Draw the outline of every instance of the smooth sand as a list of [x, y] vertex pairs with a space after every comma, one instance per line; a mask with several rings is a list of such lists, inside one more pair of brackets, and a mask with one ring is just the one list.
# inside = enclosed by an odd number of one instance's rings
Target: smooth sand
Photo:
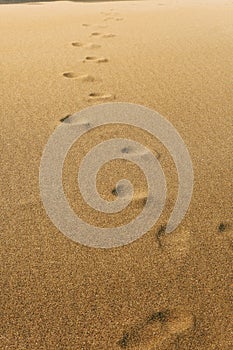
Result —
[[[232, 190], [231, 183], [232, 176], [233, 56], [233, 3], [229, 1], [178, 1], [161, 0], [97, 3], [78, 3], [66, 2], [0, 6], [1, 57], [0, 61], [1, 171], [1, 324], [0, 348], [16, 350], [58, 349], [93, 350], [105, 349], [176, 350], [229, 350], [233, 348], [233, 278], [232, 271], [233, 237], [231, 215]], [[112, 225], [125, 223], [142, 208], [146, 189], [142, 174], [136, 169], [120, 161], [105, 166], [98, 178], [98, 188], [106, 198], [111, 199], [114, 183], [123, 176], [133, 177], [137, 196], [127, 213], [109, 219], [90, 211], [81, 200], [77, 201], [78, 189], [74, 189], [77, 164], [86, 151], [99, 141], [123, 134], [145, 143], [160, 153], [160, 160], [167, 178], [169, 191], [166, 210], [152, 230], [131, 245], [109, 250], [95, 250], [73, 242], [60, 233], [47, 217], [39, 196], [38, 178], [41, 154], [49, 136], [64, 117], [94, 103], [121, 101], [137, 103], [154, 109], [173, 123], [186, 143], [192, 159], [195, 175], [194, 193], [189, 210], [180, 226], [171, 235], [164, 235], [160, 225], [165, 225], [176, 199], [177, 181], [176, 171], [169, 155], [160, 143], [137, 130], [107, 127], [85, 137], [71, 152], [65, 165], [64, 186], [75, 209], [84, 219]]]

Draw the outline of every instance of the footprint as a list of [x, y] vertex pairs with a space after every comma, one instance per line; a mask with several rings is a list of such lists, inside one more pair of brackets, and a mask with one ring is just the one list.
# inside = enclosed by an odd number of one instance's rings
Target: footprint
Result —
[[98, 36], [102, 34], [99, 32], [92, 32], [90, 36]]
[[96, 80], [93, 76], [86, 74], [80, 75], [74, 72], [65, 72], [67, 73], [63, 73], [63, 76], [67, 78], [78, 79], [82, 81], [83, 82], [94, 82]]
[[67, 124], [71, 124], [76, 125], [78, 124], [79, 126], [84, 128], [85, 129], [90, 129], [91, 125], [91, 123], [87, 120], [89, 119], [84, 118], [80, 118], [80, 116], [77, 120], [77, 115], [75, 114], [73, 115], [68, 115], [60, 119], [60, 122]]
[[89, 94], [89, 96], [88, 101], [99, 100], [115, 99], [115, 96], [111, 94], [102, 94], [93, 92]]
[[[123, 154], [132, 154], [130, 155], [138, 158], [138, 156], [145, 158], [147, 158], [150, 154], [151, 153], [147, 150], [140, 150], [140, 151], [135, 148], [128, 146], [126, 146], [122, 148], [121, 151]], [[161, 156], [161, 155], [158, 151], [154, 150], [155, 155], [158, 160]]]
[[[164, 311], [152, 312], [146, 319], [139, 323], [134, 325], [128, 330], [124, 331], [122, 336], [116, 344], [121, 348], [129, 348], [131, 349], [138, 348], [139, 345], [144, 347], [146, 344], [148, 349], [149, 342], [155, 333], [157, 339], [162, 332], [163, 323], [166, 323], [170, 312], [169, 310], [162, 310]], [[154, 342], [155, 341], [153, 338], [153, 344]]]
[[107, 58], [103, 57], [98, 58], [94, 56], [86, 56], [83, 61], [84, 62], [93, 61], [91, 62], [101, 63], [105, 63], [109, 61]]
[[109, 61], [107, 58], [101, 57], [103, 58], [99, 58], [95, 61], [98, 63], [105, 63]]
[[118, 17], [114, 19], [117, 21], [122, 21], [124, 19], [122, 17]]
[[156, 238], [158, 242], [159, 247], [162, 248], [162, 239], [164, 234], [165, 236], [166, 232], [166, 225], [161, 225], [158, 229], [156, 233]]
[[105, 38], [111, 38], [117, 36], [115, 34], [111, 33], [106, 33], [108, 34], [103, 34], [102, 37]]
[[86, 56], [84, 60], [89, 61], [96, 61], [97, 59], [97, 57], [93, 56]]
[[124, 334], [117, 343], [118, 347], [124, 349], [138, 349], [145, 348], [149, 350], [153, 350], [158, 347], [160, 348], [161, 345], [166, 346], [166, 349], [171, 349], [171, 347], [177, 339], [181, 337], [186, 333], [194, 330], [196, 323], [195, 317], [193, 316], [191, 312], [185, 310], [181, 311], [177, 310], [161, 310], [163, 311], [152, 312], [146, 319], [139, 323], [133, 326], [128, 330], [122, 333]]
[[63, 73], [63, 76], [67, 78], [77, 78], [78, 76], [76, 73], [72, 72], [67, 72]]
[[84, 44], [80, 42], [72, 42], [71, 45], [75, 47], [81, 47], [91, 49], [96, 49], [101, 47], [101, 45], [100, 44], [90, 43]]
[[72, 42], [72, 46], [77, 47], [81, 47], [84, 45], [80, 42]]

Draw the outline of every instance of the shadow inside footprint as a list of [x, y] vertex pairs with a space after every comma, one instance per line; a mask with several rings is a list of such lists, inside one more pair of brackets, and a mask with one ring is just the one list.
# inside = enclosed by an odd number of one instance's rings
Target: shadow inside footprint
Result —
[[95, 100], [100, 100], [115, 99], [115, 96], [111, 94], [104, 94], [93, 92], [89, 94], [89, 96], [88, 101]]
[[92, 31], [91, 36], [98, 36], [102, 34], [99, 32], [93, 32]]
[[69, 115], [67, 115], [59, 120], [61, 121], [59, 122], [63, 122], [67, 120], [71, 115], [67, 114]]
[[162, 246], [161, 238], [166, 232], [166, 225], [161, 225], [156, 232], [156, 238], [158, 242], [160, 249]]
[[103, 57], [99, 58], [95, 61], [98, 63], [107, 63], [109, 60], [107, 58]]
[[90, 93], [89, 96], [91, 97], [95, 97], [102, 96], [98, 93]]
[[225, 222], [222, 222], [219, 224], [218, 231], [222, 233], [223, 232], [227, 231], [230, 227], [229, 223]]
[[148, 318], [146, 321], [146, 324], [148, 324], [152, 323], [156, 321], [158, 321], [162, 323], [166, 322], [168, 319], [170, 315], [170, 311], [169, 310], [165, 310], [163, 311], [153, 312]]
[[77, 76], [75, 73], [71, 72], [67, 72], [63, 73], [63, 76], [67, 78], [76, 78]]
[[87, 61], [96, 61], [97, 59], [97, 57], [93, 56], [86, 56], [85, 59]]
[[84, 45], [80, 42], [72, 42], [72, 46], [77, 47], [81, 47]]
[[118, 344], [123, 350], [123, 348], [127, 348], [130, 341], [130, 333], [126, 332], [124, 332], [122, 338], [117, 342], [117, 346]]

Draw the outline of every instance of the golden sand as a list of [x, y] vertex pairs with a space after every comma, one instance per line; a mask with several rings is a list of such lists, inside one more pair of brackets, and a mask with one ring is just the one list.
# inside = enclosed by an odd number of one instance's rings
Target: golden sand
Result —
[[[232, 212], [232, 181], [233, 51], [233, 3], [229, 1], [184, 1], [161, 0], [157, 1], [91, 2], [87, 3], [59, 2], [34, 4], [0, 5], [1, 59], [0, 63], [1, 167], [1, 320], [0, 349], [25, 350], [53, 349], [98, 350], [136, 349], [143, 350], [231, 350], [233, 346], [233, 286], [232, 265], [233, 249]], [[145, 178], [137, 168], [120, 161], [111, 162], [101, 170], [97, 179], [98, 189], [106, 199], [113, 200], [113, 185], [123, 176], [133, 180], [136, 189], [134, 202], [126, 213], [107, 218], [89, 210], [81, 200], [75, 184], [76, 171], [81, 158], [96, 142], [115, 136], [127, 135], [157, 150], [168, 184], [168, 197], [164, 213], [152, 229], [140, 239], [127, 246], [106, 250], [85, 247], [68, 239], [49, 221], [40, 199], [38, 178], [41, 155], [48, 138], [64, 117], [96, 103], [116, 101], [130, 102], [143, 105], [157, 111], [171, 122], [180, 133], [191, 155], [195, 177], [193, 197], [189, 210], [179, 227], [171, 235], [164, 235], [163, 229], [174, 205], [177, 192], [177, 174], [171, 158], [161, 143], [134, 129], [107, 126], [86, 136], [71, 151], [64, 168], [64, 187], [74, 208], [84, 219], [108, 225], [124, 224], [141, 210], [146, 196]]]

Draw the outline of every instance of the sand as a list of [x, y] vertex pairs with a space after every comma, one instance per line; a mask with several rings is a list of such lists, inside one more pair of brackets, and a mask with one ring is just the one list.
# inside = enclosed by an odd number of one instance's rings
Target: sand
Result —
[[[153, 1], [29, 3], [0, 6], [1, 58], [0, 62], [1, 174], [1, 320], [0, 349], [24, 350], [61, 349], [94, 350], [100, 349], [181, 350], [229, 350], [233, 348], [233, 278], [232, 269], [233, 247], [232, 214], [232, 127], [233, 105], [232, 93], [233, 81], [233, 1], [184, 1], [161, 0]], [[175, 202], [177, 191], [176, 169], [167, 151], [160, 142], [135, 129], [107, 126], [86, 135], [70, 152], [64, 169], [64, 187], [76, 212], [85, 220], [108, 226], [124, 224], [141, 210], [147, 194], [143, 174], [134, 166], [119, 160], [106, 165], [97, 177], [97, 187], [104, 197], [110, 200], [114, 198], [114, 185], [123, 175], [134, 182], [136, 194], [129, 211], [114, 216], [98, 215], [81, 201], [75, 178], [78, 165], [83, 155], [97, 143], [113, 136], [128, 136], [156, 150], [168, 182], [168, 197], [165, 210], [157, 223], [141, 238], [126, 246], [107, 250], [90, 248], [74, 242], [61, 233], [52, 223], [46, 214], [39, 193], [39, 167], [43, 150], [50, 135], [65, 117], [90, 106], [105, 102], [131, 102], [153, 109], [169, 120], [180, 133], [190, 153], [195, 175], [193, 197], [187, 214], [176, 230], [167, 236], [164, 229]]]

